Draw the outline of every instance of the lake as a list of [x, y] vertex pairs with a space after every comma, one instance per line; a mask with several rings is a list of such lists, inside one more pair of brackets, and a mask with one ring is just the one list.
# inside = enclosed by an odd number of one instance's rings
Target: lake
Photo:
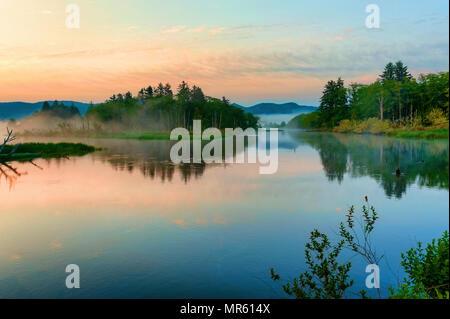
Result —
[[[380, 264], [381, 292], [386, 297], [389, 285], [396, 285], [404, 276], [400, 264], [400, 253], [416, 245], [417, 241], [427, 242], [440, 236], [449, 226], [449, 141], [405, 140], [376, 136], [357, 136], [293, 131], [279, 133], [279, 171], [272, 175], [259, 175], [259, 164], [191, 164], [173, 165], [169, 158], [171, 141], [146, 141], [103, 139], [71, 139], [103, 148], [103, 150], [86, 156], [55, 160], [36, 160], [32, 163], [13, 163], [0, 174], [0, 298], [279, 298], [285, 296], [279, 284], [271, 280], [269, 271], [272, 266], [286, 281], [305, 271], [304, 246], [315, 227], [335, 240], [340, 220], [344, 222], [347, 209], [353, 204], [359, 213], [366, 195], [379, 214], [374, 233], [374, 245], [383, 258]], [[351, 277], [356, 281], [346, 297], [353, 298], [365, 285], [365, 260], [345, 252], [343, 259], [352, 261]], [[79, 264], [81, 276], [81, 289], [66, 289], [67, 264]], [[55, 142], [65, 140], [61, 138], [44, 140]], [[401, 177], [394, 174], [397, 168], [401, 169]], [[370, 290], [369, 295], [375, 297], [377, 292]]]

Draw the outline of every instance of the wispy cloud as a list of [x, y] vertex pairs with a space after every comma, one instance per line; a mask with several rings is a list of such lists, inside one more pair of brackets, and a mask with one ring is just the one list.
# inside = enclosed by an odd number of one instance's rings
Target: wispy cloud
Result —
[[203, 26], [198, 26], [200, 27], [190, 28], [185, 31], [192, 33], [197, 33], [201, 32], [206, 28]]
[[209, 30], [209, 33], [212, 35], [216, 35], [222, 32], [227, 28], [223, 27], [219, 27], [217, 28], [216, 28]]
[[188, 27], [185, 25], [177, 25], [163, 31], [163, 33], [177, 33], [182, 31], [186, 29]]

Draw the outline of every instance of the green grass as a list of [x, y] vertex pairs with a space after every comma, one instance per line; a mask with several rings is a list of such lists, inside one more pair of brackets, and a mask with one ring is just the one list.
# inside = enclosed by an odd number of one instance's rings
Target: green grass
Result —
[[394, 130], [388, 133], [389, 136], [403, 138], [418, 138], [439, 139], [448, 139], [449, 137], [449, 129], [431, 129], [427, 130], [420, 131], [402, 130]]
[[108, 138], [127, 139], [148, 140], [169, 140], [170, 138], [170, 133], [160, 132], [143, 132], [145, 133], [137, 132], [130, 132], [128, 133], [124, 133], [105, 135], [96, 136], [96, 138]]
[[19, 161], [26, 161], [38, 158], [42, 158], [46, 159], [51, 158], [60, 158], [72, 156], [82, 156], [100, 149], [80, 143], [24, 143], [19, 145], [13, 154], [9, 154], [15, 146], [13, 145], [6, 145], [2, 152], [0, 154], [0, 162]]

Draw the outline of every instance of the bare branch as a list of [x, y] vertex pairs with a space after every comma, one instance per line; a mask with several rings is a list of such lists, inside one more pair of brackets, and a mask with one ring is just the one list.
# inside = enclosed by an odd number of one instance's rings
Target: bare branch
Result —
[[0, 147], [0, 153], [1, 153], [6, 145], [7, 144], [12, 142], [17, 139], [16, 138], [13, 134], [13, 130], [10, 130], [7, 126], [7, 134], [5, 138], [4, 139], [3, 143]]

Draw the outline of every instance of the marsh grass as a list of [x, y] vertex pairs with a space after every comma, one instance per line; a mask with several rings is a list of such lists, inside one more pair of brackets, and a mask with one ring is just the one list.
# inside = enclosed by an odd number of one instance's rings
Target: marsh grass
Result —
[[124, 132], [126, 133], [110, 134], [94, 136], [97, 138], [109, 138], [126, 139], [147, 140], [169, 140], [170, 138], [170, 133], [164, 132]]
[[418, 138], [439, 139], [448, 139], [449, 137], [449, 129], [439, 129], [417, 130], [416, 131], [405, 129], [402, 129], [398, 130], [394, 130], [386, 134], [390, 135], [389, 136], [401, 138]]
[[[374, 118], [370, 118], [362, 121], [350, 120], [342, 120], [339, 125], [333, 128], [333, 132], [345, 133], [368, 134], [385, 135], [402, 138], [417, 138], [440, 139], [448, 139], [449, 137], [448, 121], [443, 123], [442, 117], [432, 123], [436, 125], [426, 127], [418, 125], [395, 125], [388, 121], [384, 121]], [[434, 123], [438, 121], [438, 124]]]
[[2, 152], [0, 154], [0, 162], [19, 161], [27, 161], [38, 158], [42, 158], [46, 159], [51, 158], [62, 158], [72, 156], [82, 156], [93, 152], [100, 149], [80, 143], [24, 143], [19, 145], [13, 154], [9, 153], [14, 149], [15, 145], [6, 145]]

